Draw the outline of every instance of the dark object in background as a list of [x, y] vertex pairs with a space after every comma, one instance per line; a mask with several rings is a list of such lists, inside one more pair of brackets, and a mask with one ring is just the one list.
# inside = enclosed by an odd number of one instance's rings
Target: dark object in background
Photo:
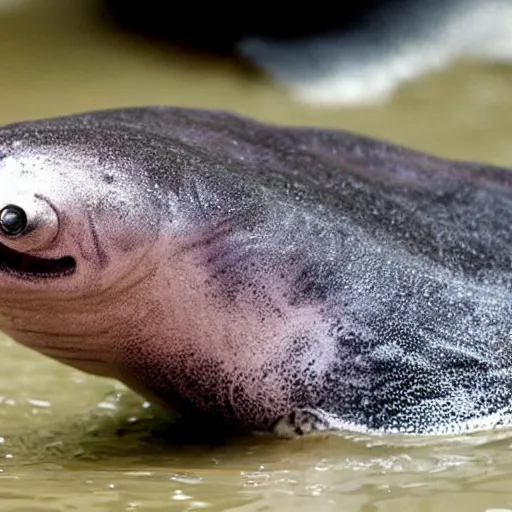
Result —
[[215, 53], [233, 52], [243, 56], [292, 90], [296, 97], [309, 102], [350, 103], [384, 100], [402, 83], [465, 56], [492, 59], [512, 59], [512, 0], [362, 0], [335, 4], [324, 2], [302, 7], [296, 2], [292, 8], [273, 3], [260, 3], [236, 8], [236, 4], [211, 3], [202, 5], [184, 2], [176, 6], [168, 0], [101, 0], [105, 14], [121, 26], [144, 35]]
[[273, 2], [255, 4], [251, 10], [241, 6], [234, 8], [232, 3], [226, 4], [215, 2], [201, 5], [184, 2], [175, 7], [169, 0], [102, 0], [106, 13], [123, 26], [148, 36], [169, 40], [202, 50], [231, 53], [239, 42], [249, 37], [267, 38], [279, 41], [288, 41], [317, 35], [333, 31], [354, 29], [366, 20], [377, 7], [385, 6], [398, 8], [409, 0], [362, 0], [335, 7], [335, 13], [331, 2], [316, 4], [316, 10], [302, 9], [296, 4], [293, 12]]

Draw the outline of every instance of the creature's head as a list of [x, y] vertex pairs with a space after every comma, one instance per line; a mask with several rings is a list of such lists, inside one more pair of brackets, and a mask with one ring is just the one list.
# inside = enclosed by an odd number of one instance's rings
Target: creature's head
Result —
[[134, 269], [146, 256], [158, 234], [160, 221], [158, 195], [147, 179], [147, 162], [144, 158], [143, 140], [127, 131], [115, 131], [106, 127], [88, 128], [66, 118], [55, 121], [43, 121], [12, 126], [0, 130], [0, 297], [9, 298], [49, 294], [69, 298], [95, 294], [125, 279], [135, 278]]

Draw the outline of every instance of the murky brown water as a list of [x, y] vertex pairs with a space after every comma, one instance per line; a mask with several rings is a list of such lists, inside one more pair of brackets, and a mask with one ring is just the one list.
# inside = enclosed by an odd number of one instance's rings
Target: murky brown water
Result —
[[[183, 445], [165, 440], [161, 415], [118, 384], [75, 372], [17, 346], [3, 337], [0, 344], [0, 511], [89, 511], [226, 510], [239, 512], [268, 511], [452, 511], [478, 512], [512, 508], [512, 432], [425, 441], [333, 436], [284, 441], [259, 438], [234, 440], [218, 446]], [[381, 137], [446, 156], [484, 161], [512, 166], [512, 67], [466, 63], [403, 88], [393, 101], [383, 106], [324, 110], [293, 104], [286, 94], [260, 76], [228, 60], [213, 60], [174, 52], [166, 53], [125, 38], [97, 25], [87, 16], [87, 0], [2, 0], [16, 7], [0, 9], [0, 123], [103, 107], [155, 103], [224, 108], [279, 123], [322, 125], [345, 128]]]

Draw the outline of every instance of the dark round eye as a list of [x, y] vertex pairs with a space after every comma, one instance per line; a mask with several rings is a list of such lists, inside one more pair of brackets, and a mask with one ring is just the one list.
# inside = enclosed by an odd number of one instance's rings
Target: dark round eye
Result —
[[13, 236], [21, 234], [27, 228], [27, 216], [24, 210], [15, 205], [8, 205], [0, 210], [0, 228], [3, 233], [8, 236]]

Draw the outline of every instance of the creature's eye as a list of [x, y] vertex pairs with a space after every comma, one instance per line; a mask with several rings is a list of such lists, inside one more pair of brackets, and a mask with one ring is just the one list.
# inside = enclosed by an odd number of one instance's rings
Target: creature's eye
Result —
[[11, 204], [4, 206], [0, 211], [0, 229], [5, 235], [10, 237], [19, 235], [24, 232], [27, 227], [28, 222], [26, 213], [23, 209], [15, 205]]

